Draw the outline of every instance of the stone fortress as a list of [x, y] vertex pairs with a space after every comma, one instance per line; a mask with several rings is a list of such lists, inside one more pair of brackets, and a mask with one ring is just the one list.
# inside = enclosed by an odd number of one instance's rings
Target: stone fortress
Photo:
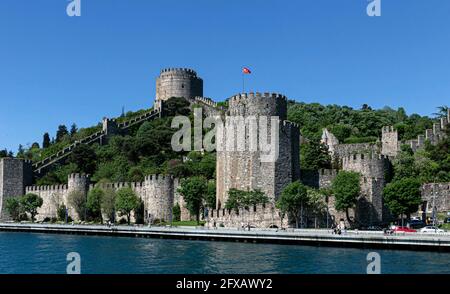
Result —
[[[32, 186], [33, 178], [41, 176], [54, 164], [63, 161], [78, 144], [107, 143], [110, 136], [126, 133], [127, 129], [131, 126], [163, 116], [164, 102], [172, 97], [183, 97], [191, 103], [202, 107], [207, 115], [250, 116], [278, 116], [280, 140], [276, 146], [279, 151], [278, 159], [274, 162], [260, 162], [261, 151], [217, 151], [216, 181], [217, 185], [217, 204], [216, 209], [208, 211], [206, 217], [210, 227], [213, 223], [227, 227], [236, 227], [245, 223], [257, 227], [279, 227], [288, 225], [288, 220], [282, 217], [274, 205], [284, 187], [297, 180], [316, 188], [328, 188], [340, 170], [360, 172], [362, 192], [355, 210], [349, 214], [360, 224], [364, 226], [382, 224], [389, 220], [388, 212], [383, 204], [382, 195], [386, 173], [389, 169], [393, 158], [398, 154], [401, 144], [408, 144], [416, 151], [423, 147], [426, 139], [435, 145], [444, 135], [444, 131], [450, 121], [450, 114], [415, 140], [400, 143], [396, 130], [388, 126], [383, 128], [381, 140], [376, 143], [354, 144], [340, 144], [334, 135], [327, 130], [323, 130], [322, 142], [327, 145], [334, 162], [338, 163], [338, 169], [312, 171], [302, 170], [299, 155], [300, 147], [300, 135], [299, 126], [287, 120], [287, 98], [281, 94], [263, 93], [244, 93], [230, 97], [228, 109], [224, 109], [211, 99], [203, 96], [203, 80], [192, 69], [178, 68], [163, 69], [156, 81], [156, 95], [153, 109], [129, 121], [119, 123], [113, 119], [104, 118], [102, 130], [77, 142], [40, 162], [33, 163], [17, 159], [5, 158], [0, 160], [0, 220], [9, 220], [4, 205], [7, 198], [32, 193], [39, 195], [44, 199], [44, 204], [38, 211], [37, 220], [56, 217], [57, 208], [62, 204], [66, 205], [72, 218], [77, 219], [73, 209], [68, 205], [67, 196], [73, 191], [80, 191], [86, 195], [94, 186], [86, 175], [74, 174], [68, 176], [68, 185], [48, 186]], [[116, 190], [126, 186], [131, 187], [143, 202], [145, 219], [171, 221], [173, 205], [179, 204], [181, 208], [181, 220], [189, 220], [190, 216], [182, 196], [177, 191], [181, 180], [168, 175], [149, 175], [141, 183], [118, 183], [100, 184], [100, 188]], [[228, 191], [233, 188], [244, 190], [261, 190], [269, 197], [270, 203], [236, 211], [229, 211], [224, 208], [228, 195]], [[429, 213], [433, 203], [441, 211], [449, 211], [450, 183], [430, 183], [424, 185], [422, 191], [424, 203], [421, 211]], [[326, 220], [319, 220], [323, 224], [331, 222], [336, 223], [345, 218], [343, 213], [335, 210], [333, 197], [328, 197], [326, 202], [327, 208]], [[248, 139], [248, 130], [244, 130]]]

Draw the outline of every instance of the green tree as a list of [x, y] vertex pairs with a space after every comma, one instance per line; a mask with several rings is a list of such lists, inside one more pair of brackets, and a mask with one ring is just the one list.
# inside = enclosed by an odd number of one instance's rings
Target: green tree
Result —
[[[67, 207], [63, 204], [62, 204], [58, 206], [57, 211], [57, 219], [60, 221], [66, 221], [66, 219]], [[69, 221], [69, 217], [67, 214], [67, 221]]]
[[85, 144], [80, 144], [75, 147], [72, 152], [70, 156], [69, 162], [75, 164], [77, 169], [77, 172], [82, 173], [91, 174], [91, 175], [95, 173], [97, 163], [97, 159], [95, 151], [89, 146]]
[[43, 149], [45, 149], [49, 147], [50, 145], [50, 137], [48, 133], [46, 132], [43, 136], [43, 141], [42, 145]]
[[107, 189], [103, 189], [104, 194], [102, 198], [102, 201], [101, 206], [103, 214], [107, 216], [109, 221], [114, 222], [115, 222], [116, 201], [116, 193], [113, 189], [109, 188], [105, 188]]
[[77, 125], [74, 123], [71, 125], [70, 134], [70, 136], [72, 137], [76, 136], [75, 135], [78, 131]]
[[173, 208], [173, 221], [180, 221], [181, 219], [181, 208], [179, 204], [177, 203], [176, 203]]
[[307, 191], [308, 199], [308, 208], [312, 213], [314, 216], [314, 227], [317, 228], [318, 226], [317, 219], [318, 221], [318, 215], [319, 217], [323, 213], [327, 206], [325, 201], [326, 197], [326, 191], [309, 188]]
[[63, 140], [69, 133], [66, 126], [64, 125], [59, 125], [58, 128], [56, 135], [56, 142], [62, 142]]
[[163, 103], [163, 111], [164, 115], [169, 116], [174, 116], [178, 115], [187, 116], [190, 114], [190, 104], [186, 99], [179, 97], [172, 97]]
[[207, 185], [207, 189], [205, 197], [206, 206], [214, 209], [216, 206], [216, 183], [214, 180], [210, 180]]
[[120, 215], [124, 215], [126, 216], [128, 225], [130, 225], [131, 221], [131, 212], [139, 208], [139, 203], [140, 205], [139, 199], [135, 192], [129, 187], [125, 187], [118, 190], [115, 204], [116, 208]]
[[202, 207], [205, 197], [207, 193], [207, 181], [204, 177], [197, 176], [189, 178], [183, 180], [178, 191], [183, 196], [187, 206], [187, 208], [191, 214], [196, 216], [197, 223], [199, 224], [200, 220], [200, 211]]
[[25, 213], [30, 213], [32, 222], [34, 222], [35, 218], [35, 217], [38, 213], [37, 211], [43, 204], [43, 199], [39, 196], [35, 194], [30, 193], [20, 198], [20, 205]]
[[85, 215], [86, 217], [87, 201], [86, 196], [84, 192], [77, 190], [73, 190], [75, 191], [70, 192], [68, 196], [68, 201], [69, 205], [73, 208], [81, 221], [85, 221], [86, 220]]
[[415, 178], [403, 178], [390, 183], [384, 188], [383, 194], [383, 198], [385, 203], [393, 215], [397, 216], [401, 216], [403, 221], [403, 215], [406, 215], [408, 219], [410, 215], [418, 210], [418, 206], [422, 203], [420, 190], [421, 184], [419, 180]]
[[299, 226], [299, 218], [301, 223], [301, 227], [303, 228], [303, 215], [304, 209], [308, 203], [308, 198], [307, 189], [305, 185], [298, 181], [297, 181], [290, 184], [284, 188], [281, 195], [276, 204], [277, 208], [281, 210], [282, 214], [287, 214], [295, 219], [296, 227], [297, 229]]
[[14, 221], [18, 221], [20, 220], [21, 210], [20, 199], [16, 197], [12, 197], [14, 198], [7, 198], [6, 201], [6, 210]]
[[310, 142], [302, 145], [302, 148], [300, 148], [302, 168], [308, 169], [312, 169], [331, 168], [331, 157], [328, 151], [327, 146], [316, 141], [310, 141]]
[[103, 199], [104, 195], [104, 191], [101, 189], [97, 187], [95, 187], [95, 188], [89, 191], [87, 198], [87, 207], [89, 211], [90, 216], [95, 220], [99, 220], [102, 222], [101, 206]]
[[351, 223], [349, 215], [349, 209], [356, 207], [357, 200], [360, 194], [360, 174], [355, 172], [340, 171], [332, 183], [332, 189], [335, 196], [336, 203], [335, 206], [337, 210], [341, 211], [345, 211], [348, 222]]

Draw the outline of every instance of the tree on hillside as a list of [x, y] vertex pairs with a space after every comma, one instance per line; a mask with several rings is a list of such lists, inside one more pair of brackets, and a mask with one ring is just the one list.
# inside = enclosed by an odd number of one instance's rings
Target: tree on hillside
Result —
[[196, 216], [197, 223], [199, 224], [200, 218], [200, 211], [203, 205], [203, 202], [206, 196], [207, 192], [207, 181], [204, 177], [196, 176], [182, 180], [180, 188], [178, 189], [179, 193], [183, 196], [186, 203], [187, 208], [191, 214]]
[[95, 172], [97, 163], [97, 157], [95, 151], [89, 146], [85, 144], [80, 144], [75, 147], [72, 152], [69, 158], [69, 162], [75, 164], [77, 168], [77, 172], [82, 173], [88, 174], [92, 175]]
[[448, 111], [449, 107], [444, 105], [442, 106], [437, 107], [437, 110], [439, 110], [435, 113], [433, 113], [434, 116], [438, 118], [440, 118], [447, 117], [448, 113]]
[[416, 212], [419, 206], [422, 202], [421, 197], [421, 192], [420, 190], [421, 184], [419, 180], [415, 178], [403, 178], [390, 183], [384, 188], [383, 194], [383, 198], [385, 203], [391, 212], [395, 216], [401, 216], [403, 222], [403, 215], [406, 215], [409, 219], [410, 214]]
[[43, 141], [42, 146], [44, 149], [49, 147], [50, 145], [50, 137], [48, 133], [46, 132], [43, 136]]
[[340, 171], [332, 183], [332, 189], [335, 196], [336, 203], [335, 206], [337, 210], [341, 211], [345, 211], [347, 220], [350, 224], [351, 222], [349, 215], [349, 209], [356, 207], [357, 200], [360, 194], [360, 174], [355, 172]]
[[302, 168], [307, 169], [312, 169], [331, 168], [331, 157], [328, 151], [327, 146], [317, 141], [310, 141], [310, 142], [302, 145], [302, 148], [300, 148]]
[[300, 225], [303, 229], [304, 223], [303, 225], [304, 215], [304, 210], [308, 204], [308, 195], [306, 186], [297, 181], [290, 184], [284, 188], [281, 195], [276, 204], [277, 208], [281, 210], [282, 214], [288, 214], [289, 217], [293, 217], [295, 219], [296, 227], [297, 229], [299, 226], [299, 219], [300, 221]]
[[165, 116], [177, 116], [175, 115], [188, 116], [190, 113], [190, 104], [185, 98], [179, 97], [172, 97], [163, 103], [163, 111]]
[[68, 135], [69, 133], [66, 126], [64, 125], [59, 125], [58, 128], [56, 135], [56, 142], [61, 142], [64, 138], [64, 137]]
[[70, 134], [70, 136], [73, 137], [78, 131], [77, 125], [74, 123], [71, 125]]
[[125, 215], [126, 216], [128, 225], [130, 225], [131, 221], [131, 212], [134, 211], [139, 208], [139, 206], [140, 202], [138, 197], [134, 191], [129, 187], [125, 187], [118, 190], [115, 205], [117, 210], [121, 216]]
[[20, 205], [23, 211], [30, 214], [32, 222], [34, 222], [35, 218], [35, 217], [38, 213], [37, 211], [43, 204], [43, 199], [39, 196], [35, 194], [30, 193], [20, 198]]

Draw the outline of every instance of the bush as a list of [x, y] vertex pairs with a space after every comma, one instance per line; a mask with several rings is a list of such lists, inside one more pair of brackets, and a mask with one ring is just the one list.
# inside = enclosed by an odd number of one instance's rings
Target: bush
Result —
[[181, 209], [179, 204], [177, 203], [173, 208], [173, 221], [180, 221], [181, 219]]

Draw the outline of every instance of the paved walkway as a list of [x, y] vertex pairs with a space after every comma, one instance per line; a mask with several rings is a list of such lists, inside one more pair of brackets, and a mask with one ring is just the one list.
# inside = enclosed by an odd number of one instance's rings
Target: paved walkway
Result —
[[279, 243], [347, 247], [380, 248], [417, 250], [450, 251], [450, 233], [436, 234], [406, 233], [390, 235], [386, 235], [382, 232], [362, 231], [348, 231], [340, 235], [332, 234], [332, 230], [322, 229], [291, 229], [287, 230], [267, 229], [253, 229], [249, 231], [225, 228], [211, 229], [200, 227], [159, 227], [137, 226], [115, 226], [109, 227], [105, 225], [77, 225], [45, 224], [34, 224], [0, 223], [0, 231], [12, 231], [92, 235], [99, 235], [139, 237], [147, 237], [191, 239], [222, 241], [235, 241], [265, 243]]

